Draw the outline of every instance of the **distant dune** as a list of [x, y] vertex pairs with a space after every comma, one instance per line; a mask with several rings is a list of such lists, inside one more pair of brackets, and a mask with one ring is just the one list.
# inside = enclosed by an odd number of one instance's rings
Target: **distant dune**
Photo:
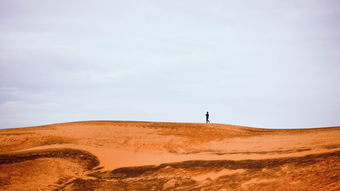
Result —
[[184, 123], [142, 122], [124, 121], [84, 121], [14, 129], [6, 129], [0, 130], [0, 190], [87, 190], [158, 190], [224, 190], [299, 191], [303, 190], [314, 191], [340, 191], [340, 127], [336, 127], [305, 129], [263, 129], [220, 124]]

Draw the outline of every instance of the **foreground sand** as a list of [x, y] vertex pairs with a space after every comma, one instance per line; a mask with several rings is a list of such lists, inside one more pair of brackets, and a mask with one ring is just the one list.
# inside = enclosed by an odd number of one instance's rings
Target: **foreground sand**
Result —
[[0, 130], [0, 190], [135, 190], [256, 190], [280, 190], [284, 191], [305, 190], [325, 191], [332, 190], [340, 190], [340, 127], [291, 130], [283, 130], [263, 129], [217, 124], [178, 123], [134, 122], [111, 121], [88, 121], [57, 124], [25, 128]]

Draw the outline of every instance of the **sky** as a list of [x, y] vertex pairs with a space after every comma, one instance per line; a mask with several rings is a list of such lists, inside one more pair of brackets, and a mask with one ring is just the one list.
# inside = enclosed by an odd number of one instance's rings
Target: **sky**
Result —
[[169, 1], [147, 0], [120, 1], [116, 0], [0, 0], [0, 128], [11, 128], [64, 122], [88, 120], [115, 120], [181, 122], [205, 122], [205, 112], [210, 111], [210, 122], [268, 128], [301, 128], [335, 126], [340, 124], [340, 1], [336, 0], [214, 0], [210, 1], [196, 0], [173, 0]]

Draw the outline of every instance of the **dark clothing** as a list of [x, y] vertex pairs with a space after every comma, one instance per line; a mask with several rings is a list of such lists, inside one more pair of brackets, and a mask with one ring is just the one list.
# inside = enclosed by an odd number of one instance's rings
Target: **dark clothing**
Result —
[[209, 113], [207, 111], [206, 116], [206, 123], [207, 123], [211, 122], [209, 120]]

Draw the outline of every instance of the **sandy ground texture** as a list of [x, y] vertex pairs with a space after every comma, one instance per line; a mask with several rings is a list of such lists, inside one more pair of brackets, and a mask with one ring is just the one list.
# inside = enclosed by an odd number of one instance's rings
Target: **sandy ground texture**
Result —
[[295, 191], [340, 191], [340, 127], [282, 130], [264, 129], [218, 124], [141, 122], [113, 121], [87, 121], [66, 123], [24, 128], [0, 130], [0, 190], [64, 190], [69, 191], [84, 190], [88, 191], [95, 190], [189, 190], [217, 190], [224, 191], [228, 190]]

